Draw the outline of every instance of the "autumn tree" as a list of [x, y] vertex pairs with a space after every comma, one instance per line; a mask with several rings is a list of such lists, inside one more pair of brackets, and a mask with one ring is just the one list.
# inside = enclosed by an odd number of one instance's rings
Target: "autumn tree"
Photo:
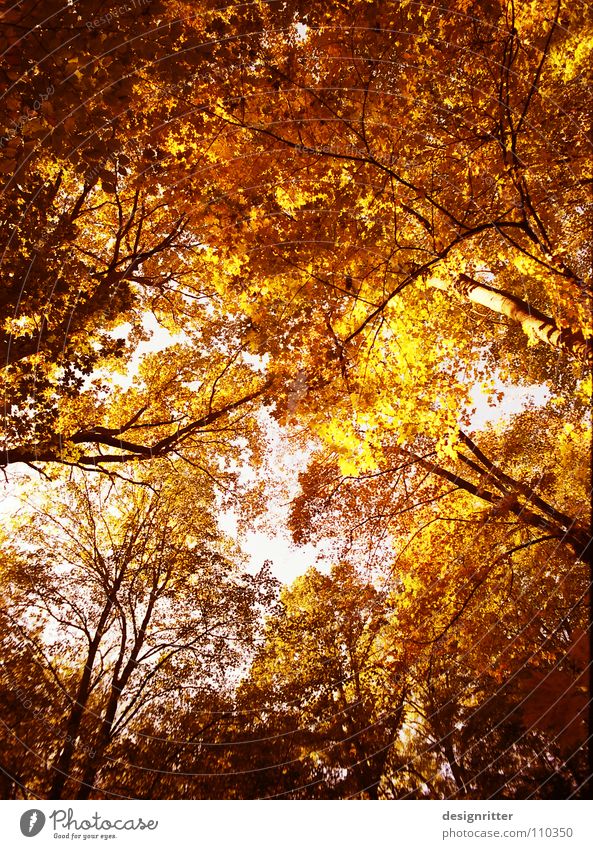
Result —
[[[554, 650], [569, 655], [586, 627], [593, 648], [593, 567], [590, 526], [591, 266], [591, 13], [588, 7], [550, 0], [536, 6], [505, 0], [347, 4], [342, 2], [217, 4], [154, 0], [112, 13], [93, 0], [67, 5], [24, 0], [2, 16], [0, 74], [7, 92], [0, 102], [2, 261], [3, 466], [28, 462], [66, 489], [55, 464], [138, 478], [132, 467], [184, 462], [201, 479], [238, 498], [240, 480], [253, 482], [266, 447], [263, 406], [311, 458], [292, 512], [291, 530], [302, 542], [322, 529], [347, 541], [336, 560], [357, 571], [363, 597], [386, 570], [415, 606], [413, 584], [437, 587], [415, 611], [432, 622], [430, 692], [420, 686], [428, 655], [417, 657], [417, 695], [423, 702], [422, 736], [440, 737], [446, 724], [460, 747], [475, 716], [492, 716], [489, 698], [511, 706], [521, 690], [457, 680], [462, 692], [446, 718], [440, 705], [449, 692], [439, 633], [476, 634], [476, 600], [492, 613], [501, 599], [492, 575], [511, 562], [528, 583], [537, 557], [558, 547], [560, 571], [570, 562], [577, 575], [549, 611], [549, 630], [562, 629], [566, 606], [579, 612]], [[79, 673], [80, 699], [57, 677], [66, 699], [97, 704], [97, 723], [87, 729], [100, 754], [95, 764], [77, 759], [71, 743], [53, 751], [59, 794], [72, 763], [74, 780], [87, 789], [103, 776], [144, 793], [147, 785], [99, 760], [116, 749], [133, 750], [132, 737], [113, 733], [130, 697], [113, 694], [139, 684], [135, 649], [111, 590], [119, 578], [145, 590], [135, 601], [145, 611], [173, 586], [163, 562], [179, 557], [184, 570], [196, 552], [181, 541], [177, 549], [158, 536], [159, 499], [152, 518], [132, 533], [154, 554], [148, 566], [110, 559], [87, 650], [97, 658], [108, 622], [119, 623], [121, 642], [91, 693], [72, 643], [63, 650]], [[282, 787], [321, 780], [334, 792], [386, 792], [388, 765], [371, 746], [345, 692], [346, 716], [359, 748], [357, 766], [341, 740], [334, 763], [302, 755], [320, 742], [304, 733], [296, 759], [290, 756], [287, 669], [271, 631], [286, 627], [278, 615], [249, 680], [263, 708], [262, 729], [276, 698], [284, 706], [276, 723], [292, 772], [276, 779]], [[505, 428], [481, 428], [478, 407], [504, 405], [506, 390], [536, 386], [537, 403]], [[327, 633], [336, 601], [295, 619], [324, 643], [341, 671], [343, 636]], [[314, 662], [298, 685], [323, 716], [332, 698], [328, 681]], [[471, 784], [478, 761], [432, 748], [425, 757], [446, 760], [457, 791]], [[351, 587], [346, 572], [318, 582], [332, 599]], [[386, 687], [373, 684], [363, 719], [380, 716]], [[515, 664], [526, 664], [525, 683], [549, 672], [527, 664], [529, 631]], [[593, 672], [589, 689], [589, 772], [593, 775]], [[236, 506], [243, 519], [266, 503], [252, 494]], [[43, 557], [38, 563], [52, 600], [59, 585]], [[165, 754], [193, 769], [191, 744]], [[85, 730], [80, 709], [68, 701], [74, 738]], [[53, 636], [42, 621], [30, 649], [40, 651]], [[413, 619], [393, 644], [411, 646]], [[327, 719], [325, 737], [333, 746], [341, 729]], [[8, 654], [16, 671], [25, 664], [14, 644]], [[138, 715], [147, 730], [159, 726], [148, 710]], [[494, 787], [495, 771], [470, 791]], [[13, 789], [20, 759], [6, 767]], [[228, 707], [221, 678], [215, 703]], [[38, 528], [37, 557], [49, 530]], [[528, 746], [553, 731], [538, 728]], [[152, 789], [181, 787], [169, 778]], [[344, 623], [357, 616], [337, 605]], [[225, 735], [215, 722], [210, 743]], [[124, 530], [116, 551], [128, 550]], [[148, 745], [135, 753], [146, 764]], [[459, 539], [469, 550], [459, 562]]]
[[[68, 5], [53, 3], [42, 8], [33, 0], [7, 10], [2, 21], [3, 56], [0, 71], [8, 90], [1, 103], [3, 192], [1, 197], [3, 294], [0, 302], [3, 385], [3, 464], [61, 462], [91, 468], [171, 454], [215, 425], [226, 428], [269, 387], [243, 358], [241, 336], [245, 322], [229, 315], [215, 274], [201, 275], [200, 253], [213, 240], [206, 220], [188, 221], [197, 203], [208, 203], [212, 193], [205, 180], [188, 183], [174, 138], [186, 90], [212, 89], [224, 47], [211, 50], [202, 44], [219, 30], [216, 14], [184, 25], [188, 4], [167, 5], [168, 21], [162, 22], [165, 6], [152, 0], [139, 7], [108, 12], [94, 0]], [[110, 375], [138, 372], [139, 343], [148, 341], [147, 315], [178, 343], [168, 356], [171, 370], [193, 387], [190, 392], [148, 364], [130, 392], [116, 391]], [[195, 40], [199, 65], [182, 85], [171, 51], [184, 32]], [[206, 166], [215, 135], [205, 129], [192, 140], [194, 153]]]
[[564, 653], [569, 647], [557, 640], [555, 663], [545, 659], [554, 653], [550, 640], [541, 650], [533, 649], [506, 674], [489, 665], [486, 657], [482, 666], [474, 666], [458, 640], [461, 628], [448, 633], [448, 639], [433, 645], [423, 661], [414, 668], [415, 678], [411, 686], [405, 734], [395, 747], [390, 760], [390, 770], [384, 784], [386, 797], [399, 799], [488, 798], [577, 798], [582, 794], [586, 760], [583, 744], [586, 712], [586, 680], [582, 655], [575, 669]]
[[[194, 309], [189, 324], [212, 324], [212, 306], [223, 305], [222, 331], [238, 340], [229, 357], [245, 344], [254, 354], [272, 355], [273, 393], [281, 416], [296, 381], [303, 385], [302, 413], [313, 407], [321, 419], [314, 427], [323, 434], [323, 411], [339, 405], [364, 428], [363, 466], [380, 453], [380, 433], [388, 430], [409, 441], [420, 431], [443, 447], [453, 436], [471, 383], [496, 371], [489, 312], [480, 313], [482, 343], [476, 346], [471, 304], [521, 326], [532, 340], [543, 340], [579, 360], [590, 361], [590, 297], [585, 235], [589, 212], [587, 138], [568, 129], [590, 113], [584, 71], [591, 27], [585, 11], [553, 4], [536, 12], [516, 9], [512, 3], [478, 4], [451, 3], [439, 11], [425, 4], [389, 4], [382, 9], [312, 6], [304, 22], [295, 6], [230, 7], [218, 16], [206, 5], [201, 19], [181, 4], [170, 7], [168, 24], [153, 32], [148, 20], [165, 12], [153, 2], [135, 20], [124, 15], [117, 28], [141, 24], [142, 37], [136, 39], [110, 79], [99, 45], [121, 57], [124, 41], [108, 20], [93, 24], [94, 3], [62, 12], [46, 26], [47, 50], [70, 28], [77, 33], [79, 62], [69, 55], [44, 59], [62, 73], [80, 63], [71, 82], [75, 89], [108, 77], [86, 109], [112, 145], [152, 132], [152, 146], [116, 155], [94, 174], [91, 225], [111, 234], [115, 249], [102, 257], [82, 246], [84, 295], [71, 328], [91, 326], [82, 313], [105, 290], [120, 322], [131, 318], [128, 292], [134, 296], [141, 314], [145, 286], [176, 329], [186, 331], [187, 296], [206, 300], [207, 310]], [[131, 440], [127, 420], [56, 428], [63, 444], [100, 444], [99, 436], [135, 446], [128, 456], [142, 458], [172, 450], [175, 416], [140, 414], [148, 436], [155, 421], [169, 423], [150, 440]], [[37, 337], [60, 336], [72, 294], [45, 319], [33, 302], [5, 328], [23, 350]], [[77, 208], [87, 187], [74, 172], [67, 181], [55, 167], [40, 203], [46, 216], [53, 186], [67, 182], [57, 209]], [[136, 111], [106, 120], [121, 89], [134, 96]], [[57, 459], [61, 450], [34, 444], [12, 458]], [[16, 173], [26, 182], [22, 146], [28, 123], [14, 137]], [[66, 122], [66, 90], [60, 88], [49, 124]], [[510, 368], [513, 353], [497, 341], [496, 355], [514, 380], [522, 369]], [[101, 157], [94, 134], [84, 138], [90, 164]], [[190, 83], [171, 93], [165, 84], [174, 70]], [[64, 151], [52, 143], [38, 155], [63, 159]], [[13, 37], [22, 23], [20, 9], [7, 21]], [[128, 297], [128, 308], [118, 308], [115, 293]], [[188, 417], [187, 427], [204, 420], [198, 411]], [[162, 61], [146, 63], [148, 45]], [[226, 26], [230, 39], [211, 39]], [[135, 237], [152, 229], [147, 245]], [[145, 215], [157, 214], [156, 223], [142, 223]], [[398, 386], [397, 392], [381, 393], [383, 385]], [[40, 45], [24, 41], [33, 55]]]
[[60, 703], [62, 692], [57, 681], [50, 675], [41, 674], [33, 644], [42, 644], [43, 632], [41, 628], [30, 627], [30, 640], [26, 641], [15, 627], [14, 621], [6, 610], [2, 608], [2, 663], [0, 667], [0, 698], [2, 706], [2, 714], [0, 728], [0, 798], [5, 799], [16, 799], [44, 793], [47, 786], [47, 756], [51, 753], [61, 720]]
[[386, 759], [403, 723], [407, 673], [398, 649], [383, 640], [387, 598], [352, 567], [336, 565], [329, 576], [311, 568], [281, 593], [282, 612], [268, 619], [263, 646], [259, 649], [238, 698], [247, 725], [240, 739], [243, 746], [230, 748], [230, 760], [238, 774], [228, 780], [242, 794], [294, 798], [377, 797]]
[[26, 546], [8, 575], [11, 591], [10, 617], [14, 626], [5, 639], [22, 641], [24, 654], [36, 665], [39, 677], [57, 690], [56, 727], [44, 735], [48, 796], [86, 798], [102, 783], [101, 772], [116, 739], [132, 739], [148, 711], [169, 709], [198, 693], [202, 704], [212, 706], [211, 719], [233, 685], [233, 676], [249, 658], [262, 610], [274, 595], [274, 583], [266, 571], [251, 577], [233, 564], [230, 550], [216, 530], [207, 486], [200, 492], [194, 479], [189, 502], [188, 478], [178, 477], [158, 485], [73, 483], [65, 487], [64, 498], [50, 509], [39, 507], [29, 529], [20, 536]]
[[[219, 114], [248, 145], [255, 145], [268, 188], [262, 198], [268, 216], [258, 213], [250, 227], [260, 226], [270, 239], [268, 252], [302, 287], [291, 312], [313, 296], [331, 312], [331, 323], [354, 368], [373, 337], [385, 347], [387, 327], [398, 314], [397, 299], [407, 287], [419, 289], [409, 300], [419, 311], [425, 301], [438, 307], [437, 319], [453, 333], [465, 298], [522, 325], [527, 334], [590, 361], [590, 258], [585, 237], [590, 214], [589, 177], [590, 143], [577, 128], [592, 107], [586, 85], [586, 54], [590, 49], [591, 23], [586, 9], [568, 9], [554, 2], [536, 12], [505, 3], [471, 5], [452, 2], [438, 9], [425, 4], [389, 4], [381, 9], [320, 5], [309, 10], [303, 36], [287, 29], [276, 32], [254, 75], [242, 68], [232, 69], [236, 95]], [[307, 228], [315, 238], [302, 244], [293, 237]], [[544, 317], [537, 305], [557, 311], [555, 317]], [[432, 288], [442, 289], [449, 297], [437, 299]]]

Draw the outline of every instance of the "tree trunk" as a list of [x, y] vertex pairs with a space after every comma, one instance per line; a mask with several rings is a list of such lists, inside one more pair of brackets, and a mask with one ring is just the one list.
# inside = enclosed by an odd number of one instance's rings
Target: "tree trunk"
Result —
[[65, 732], [65, 742], [52, 768], [54, 776], [48, 799], [60, 799], [69, 774], [77, 740], [80, 732], [80, 728], [90, 693], [91, 675], [102, 634], [98, 629], [90, 646], [84, 669], [81, 676], [74, 701], [71, 708]]
[[119, 699], [119, 694], [113, 688], [111, 698], [105, 715], [101, 723], [101, 727], [99, 733], [93, 752], [89, 753], [80, 787], [76, 795], [76, 800], [87, 800], [94, 786], [97, 773], [103, 761], [105, 752], [111, 740], [111, 734]]
[[584, 555], [584, 559], [587, 569], [589, 583], [588, 606], [588, 640], [589, 656], [588, 683], [587, 752], [586, 766], [587, 774], [583, 789], [583, 797], [587, 799], [593, 799], [593, 548], [590, 544]]
[[472, 302], [478, 304], [519, 323], [526, 334], [531, 338], [536, 338], [558, 350], [566, 351], [570, 355], [593, 366], [593, 339], [589, 337], [585, 338], [580, 330], [560, 329], [552, 318], [540, 312], [521, 299], [503, 290], [497, 289], [475, 280], [462, 273], [455, 284], [449, 284], [434, 277], [429, 280], [431, 287], [448, 292], [452, 290]]
[[[589, 650], [588, 661], [588, 704], [587, 727], [587, 751], [586, 768], [588, 774], [583, 789], [583, 798], [593, 799], [593, 516], [592, 514], [589, 527], [590, 536], [587, 544], [584, 548], [581, 557], [587, 569], [588, 585], [588, 646]], [[593, 492], [593, 463], [590, 464], [590, 492]]]
[[105, 604], [94, 635], [89, 647], [84, 668], [82, 672], [74, 701], [70, 711], [65, 733], [65, 742], [52, 768], [54, 775], [48, 798], [55, 799], [60, 799], [70, 772], [71, 764], [78, 736], [90, 693], [90, 687], [93, 667], [95, 662], [100, 643], [103, 637], [106, 625], [114, 605], [115, 597], [123, 579], [124, 571], [122, 569]]
[[441, 745], [441, 748], [449, 765], [456, 785], [458, 789], [458, 795], [462, 797], [466, 796], [467, 792], [467, 786], [464, 772], [454, 752], [452, 744], [449, 735], [446, 735]]

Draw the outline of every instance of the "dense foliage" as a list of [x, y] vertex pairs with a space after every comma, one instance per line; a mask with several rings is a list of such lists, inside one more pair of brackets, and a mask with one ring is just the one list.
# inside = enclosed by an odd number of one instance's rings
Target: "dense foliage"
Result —
[[[590, 798], [593, 766], [591, 546], [592, 190], [592, 8], [562, 0], [444, 0], [265, 2], [220, 6], [207, 0], [144, 0], [108, 9], [98, 0], [21, 0], [0, 18], [0, 162], [2, 399], [1, 460], [11, 498], [3, 512], [0, 772], [4, 797], [278, 798]], [[280, 587], [267, 564], [250, 565], [217, 518], [231, 510], [241, 531], [280, 523], [277, 491], [291, 501], [286, 529], [297, 544], [332, 542], [333, 563], [309, 566], [292, 585]], [[295, 467], [292, 481], [278, 481], [273, 458]]]

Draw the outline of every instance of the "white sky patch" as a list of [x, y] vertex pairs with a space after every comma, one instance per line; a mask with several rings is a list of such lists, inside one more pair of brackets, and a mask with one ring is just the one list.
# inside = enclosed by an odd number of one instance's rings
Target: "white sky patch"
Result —
[[252, 572], [258, 572], [266, 561], [271, 561], [273, 575], [284, 583], [290, 583], [297, 577], [307, 571], [309, 567], [314, 566], [323, 572], [329, 573], [332, 562], [330, 543], [298, 545], [293, 543], [286, 528], [289, 506], [271, 502], [267, 518], [269, 522], [271, 517], [279, 530], [272, 534], [267, 530], [250, 530], [243, 534], [239, 533], [237, 515], [231, 510], [220, 515], [218, 522], [221, 531], [236, 541], [248, 558], [247, 569]]
[[248, 555], [250, 569], [259, 569], [267, 559], [273, 563], [272, 572], [281, 582], [290, 583], [297, 577], [306, 572], [309, 567], [314, 566], [323, 572], [329, 572], [331, 563], [322, 547], [309, 544], [302, 546], [297, 546], [291, 543], [287, 533], [278, 533], [272, 536], [263, 532], [248, 532], [241, 541], [241, 547]]
[[543, 406], [550, 400], [551, 392], [547, 386], [534, 384], [529, 386], [522, 386], [504, 383], [498, 378], [494, 378], [494, 392], [501, 392], [503, 396], [498, 403], [492, 404], [488, 399], [480, 384], [475, 384], [471, 391], [472, 402], [471, 407], [476, 409], [472, 415], [470, 429], [474, 431], [478, 431], [488, 424], [509, 420], [512, 416], [521, 412], [527, 408]]
[[305, 23], [299, 22], [295, 24], [294, 28], [296, 32], [297, 36], [297, 41], [302, 43], [307, 40], [308, 34], [308, 27]]
[[234, 539], [248, 558], [248, 570], [257, 572], [266, 560], [271, 561], [273, 574], [283, 583], [290, 583], [312, 566], [327, 574], [335, 560], [332, 541], [327, 539], [315, 544], [296, 545], [292, 541], [288, 526], [291, 503], [299, 491], [298, 474], [306, 469], [313, 449], [312, 444], [308, 448], [298, 447], [287, 433], [270, 414], [267, 410], [263, 408], [258, 415], [266, 433], [268, 448], [263, 468], [255, 472], [251, 467], [244, 470], [243, 483], [253, 481], [263, 476], [267, 483], [267, 509], [253, 527], [242, 533], [239, 527], [238, 515], [232, 510], [221, 512], [218, 523], [222, 531]]

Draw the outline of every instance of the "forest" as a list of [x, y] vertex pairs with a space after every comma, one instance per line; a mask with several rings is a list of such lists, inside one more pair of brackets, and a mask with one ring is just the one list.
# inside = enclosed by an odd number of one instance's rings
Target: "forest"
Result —
[[[224, 4], [206, 0], [19, 0], [0, 13], [0, 338], [2, 349], [0, 584], [0, 797], [6, 799], [593, 799], [593, 566], [591, 516], [593, 137], [593, 7], [578, 0], [257, 0]], [[264, 548], [255, 558], [244, 546], [250, 534], [290, 541], [299, 572], [288, 577]]]

